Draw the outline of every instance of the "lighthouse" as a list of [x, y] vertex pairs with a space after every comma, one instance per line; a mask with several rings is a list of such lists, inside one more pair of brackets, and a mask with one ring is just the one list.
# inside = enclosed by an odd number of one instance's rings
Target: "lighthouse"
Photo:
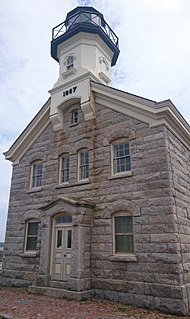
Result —
[[92, 7], [87, 7], [79, 6], [67, 14], [65, 21], [53, 28], [52, 32], [51, 51], [51, 55], [59, 64], [59, 75], [58, 79], [50, 91], [51, 97], [51, 103], [50, 118], [55, 132], [63, 128], [63, 110], [72, 104], [80, 104], [81, 108], [84, 113], [85, 120], [90, 120], [95, 117], [94, 100], [90, 88], [91, 81], [99, 82], [105, 85], [111, 85], [111, 67], [115, 65], [117, 61], [119, 53], [119, 41], [116, 35], [106, 22], [103, 15], [98, 11]]

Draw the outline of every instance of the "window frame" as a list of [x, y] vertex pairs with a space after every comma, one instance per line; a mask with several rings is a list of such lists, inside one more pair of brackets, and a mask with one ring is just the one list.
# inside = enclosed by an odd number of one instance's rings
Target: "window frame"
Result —
[[69, 71], [69, 70], [74, 68], [74, 55], [69, 55], [66, 59], [66, 70]]
[[[122, 256], [135, 255], [135, 251], [134, 236], [134, 220], [133, 215], [126, 214], [124, 211], [123, 213], [119, 212], [121, 213], [116, 213], [112, 215], [112, 224], [113, 230], [112, 228], [113, 242], [113, 255], [116, 256]], [[118, 235], [127, 236], [125, 237], [132, 236], [133, 241], [133, 251], [126, 252], [126, 251], [121, 252], [120, 250], [118, 253], [116, 246], [116, 236], [120, 236]], [[128, 217], [132, 218], [132, 232], [118, 233], [116, 233], [116, 224], [115, 220], [117, 217], [121, 217], [130, 218]]]
[[[130, 173], [131, 173], [131, 154], [130, 141], [126, 139], [121, 139], [123, 140], [118, 140], [111, 143], [111, 175], [114, 176], [119, 176], [126, 175]], [[130, 169], [123, 171], [116, 171], [114, 161], [118, 160], [116, 159], [121, 159], [122, 157], [122, 156], [115, 158], [114, 155], [114, 147], [117, 145], [121, 144], [125, 144], [126, 142], [128, 145], [129, 151], [129, 155], [125, 156], [123, 156], [123, 158], [129, 158], [129, 161]]]
[[[90, 154], [88, 149], [81, 149], [78, 153], [78, 181], [87, 181], [89, 180], [90, 170]], [[86, 164], [81, 164], [81, 155], [87, 153], [88, 153], [88, 163]], [[87, 169], [88, 173], [87, 175], [89, 175], [82, 178], [81, 175], [83, 167], [85, 170], [85, 167], [89, 167]], [[84, 174], [86, 175], [86, 173]]]
[[[71, 112], [71, 126], [77, 125], [79, 121], [79, 112], [78, 108], [74, 108]], [[77, 113], [77, 117], [75, 116]]]
[[[31, 163], [30, 176], [30, 189], [38, 189], [42, 187], [43, 170], [43, 164], [42, 160], [37, 160]], [[40, 174], [36, 174], [35, 169], [34, 169], [36, 165], [39, 165], [37, 164], [41, 164], [41, 172]], [[40, 176], [40, 185], [36, 185], [34, 184], [39, 184], [35, 182]]]
[[[69, 153], [65, 153], [65, 154], [60, 155], [59, 160], [59, 183], [60, 185], [64, 184], [68, 184], [69, 183], [70, 173], [70, 157]], [[62, 166], [63, 164], [63, 160], [64, 158], [68, 158], [68, 168], [64, 168], [64, 170]], [[68, 172], [68, 180], [64, 181], [63, 182], [63, 177], [62, 179], [63, 176], [62, 172], [64, 172], [64, 171]]]
[[[35, 219], [30, 219], [26, 221], [25, 228], [24, 246], [24, 253], [32, 253], [37, 252], [38, 241], [39, 227], [39, 221]], [[37, 249], [33, 250], [27, 249], [28, 239], [29, 238], [36, 238], [36, 246], [35, 248]], [[29, 228], [29, 224], [32, 224], [33, 223], [37, 224], [37, 234], [33, 235], [29, 235], [28, 232]]]

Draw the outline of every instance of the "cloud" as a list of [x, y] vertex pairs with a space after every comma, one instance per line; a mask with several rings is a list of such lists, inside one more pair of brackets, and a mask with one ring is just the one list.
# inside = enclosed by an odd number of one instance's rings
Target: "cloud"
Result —
[[[190, 35], [190, 22], [189, 18], [190, 6], [190, 0], [112, 0], [108, 1], [102, 0], [87, 1], [65, 0], [57, 0], [55, 4], [50, 0], [17, 0], [11, 1], [1, 0], [0, 23], [0, 49], [1, 53], [0, 66], [0, 153], [6, 151], [45, 102], [49, 96], [48, 91], [56, 81], [58, 76], [58, 63], [51, 58], [50, 51], [51, 30], [55, 26], [64, 21], [67, 13], [78, 5], [91, 5], [104, 14], [104, 18], [119, 37], [120, 43], [120, 54], [117, 65], [113, 69], [113, 86], [138, 95], [158, 101], [170, 98], [186, 118], [190, 122], [190, 113], [189, 109], [190, 101], [189, 85], [190, 81], [190, 45], [189, 41]], [[0, 218], [0, 240], [4, 236], [5, 218], [7, 211], [7, 202], [9, 191], [11, 163], [5, 161], [3, 155], [0, 155], [0, 199], [1, 203]]]

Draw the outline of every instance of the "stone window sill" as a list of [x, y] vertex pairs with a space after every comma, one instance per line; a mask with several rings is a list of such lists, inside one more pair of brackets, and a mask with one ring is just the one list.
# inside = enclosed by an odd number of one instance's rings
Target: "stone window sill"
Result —
[[137, 262], [138, 260], [137, 261], [137, 256], [133, 254], [129, 254], [127, 255], [114, 255], [110, 257], [110, 260], [112, 261], [121, 262], [119, 261], [126, 262]]
[[34, 258], [39, 256], [39, 252], [25, 252], [20, 255], [20, 256], [24, 258]]
[[72, 184], [67, 183], [63, 184], [58, 184], [60, 185], [55, 186], [55, 189], [65, 188], [70, 187], [74, 187], [79, 185], [88, 184], [90, 183], [90, 180], [88, 179], [84, 180], [82, 180]]
[[78, 125], [80, 123], [76, 122], [78, 123], [73, 123], [69, 126], [71, 127], [74, 127]]
[[129, 177], [133, 176], [133, 172], [131, 171], [127, 171], [129, 172], [119, 173], [114, 175], [110, 175], [108, 178], [109, 180], [121, 178]]
[[58, 189], [61, 188], [65, 188], [71, 186], [69, 183], [63, 183], [58, 185], [54, 188]]
[[32, 188], [25, 192], [27, 193], [31, 193], [38, 192], [42, 191], [42, 187], [40, 186], [41, 187], [36, 187]]
[[91, 182], [90, 181], [89, 179], [85, 179], [81, 180], [78, 180], [76, 184], [75, 185], [87, 184]]

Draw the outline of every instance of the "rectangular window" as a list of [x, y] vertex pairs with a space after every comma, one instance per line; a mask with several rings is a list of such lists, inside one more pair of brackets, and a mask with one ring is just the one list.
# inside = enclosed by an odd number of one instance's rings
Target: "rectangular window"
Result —
[[115, 245], [114, 249], [116, 254], [134, 253], [134, 244], [133, 225], [133, 217], [131, 216], [118, 216], [114, 217], [114, 231], [115, 241]]
[[26, 228], [26, 236], [25, 247], [25, 251], [36, 251], [37, 247], [38, 228], [38, 222], [34, 221], [31, 221], [27, 223]]
[[60, 161], [61, 170], [60, 173], [60, 183], [65, 183], [69, 181], [69, 155], [66, 155], [62, 157], [61, 156]]
[[74, 67], [74, 57], [73, 56], [69, 56], [66, 61], [66, 65], [67, 69], [68, 70]]
[[42, 185], [42, 162], [37, 162], [32, 165], [32, 182], [31, 184], [32, 188], [39, 187]]
[[79, 153], [79, 180], [88, 179], [89, 177], [89, 153], [88, 151], [84, 151]]
[[122, 143], [113, 144], [113, 174], [116, 174], [126, 172], [131, 170], [130, 149], [129, 151], [129, 142], [120, 142]]
[[76, 109], [72, 111], [71, 118], [71, 124], [77, 124], [78, 122], [78, 110]]

